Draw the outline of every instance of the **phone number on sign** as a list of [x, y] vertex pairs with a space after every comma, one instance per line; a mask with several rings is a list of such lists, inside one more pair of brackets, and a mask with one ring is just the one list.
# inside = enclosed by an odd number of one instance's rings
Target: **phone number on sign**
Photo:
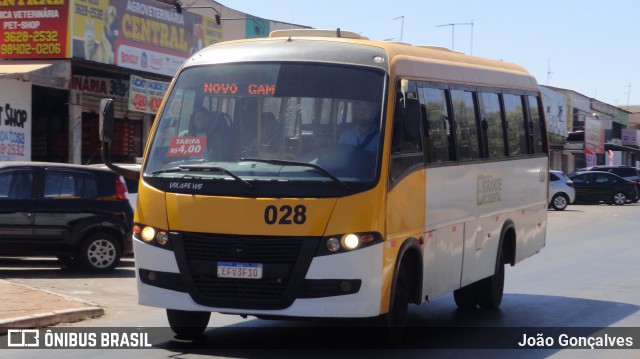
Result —
[[2, 44], [0, 47], [0, 55], [30, 55], [34, 54], [39, 55], [59, 55], [61, 52], [61, 45], [58, 43], [39, 43], [34, 46], [28, 43], [23, 43], [19, 44]]
[[22, 144], [10, 144], [0, 143], [0, 156], [6, 155], [7, 156], [24, 156], [24, 145]]
[[7, 43], [22, 43], [31, 41], [34, 42], [58, 42], [58, 31], [34, 31], [31, 33], [27, 31], [8, 31], [3, 34], [4, 42]]

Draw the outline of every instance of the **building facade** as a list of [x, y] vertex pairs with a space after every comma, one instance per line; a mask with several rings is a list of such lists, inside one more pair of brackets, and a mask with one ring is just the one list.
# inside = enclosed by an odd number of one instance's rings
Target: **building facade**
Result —
[[100, 162], [98, 131], [98, 115], [100, 99], [113, 97], [115, 104], [117, 142], [112, 143], [113, 160], [132, 163], [140, 158], [156, 112], [169, 83], [179, 67], [189, 56], [205, 46], [227, 40], [267, 36], [272, 29], [305, 28], [303, 26], [260, 19], [225, 7], [213, 1], [197, 1], [179, 8], [174, 0], [161, 1], [145, 0], [126, 1], [110, 0], [60, 0], [41, 2], [13, 1], [0, 1], [0, 26], [4, 32], [0, 40], [0, 102], [3, 106], [0, 112], [0, 160], [26, 160], [77, 163]]

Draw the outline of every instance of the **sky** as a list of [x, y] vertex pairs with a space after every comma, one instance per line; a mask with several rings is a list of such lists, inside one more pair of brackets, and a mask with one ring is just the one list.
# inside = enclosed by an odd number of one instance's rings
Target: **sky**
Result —
[[613, 0], [601, 1], [567, 0], [508, 1], [504, 0], [405, 0], [401, 1], [361, 0], [325, 0], [321, 1], [289, 0], [217, 0], [224, 6], [261, 18], [308, 26], [319, 29], [339, 29], [354, 32], [374, 40], [391, 39], [417, 45], [439, 46], [472, 55], [516, 63], [522, 66], [535, 76], [539, 84], [569, 89], [615, 106], [640, 105], [640, 0]]

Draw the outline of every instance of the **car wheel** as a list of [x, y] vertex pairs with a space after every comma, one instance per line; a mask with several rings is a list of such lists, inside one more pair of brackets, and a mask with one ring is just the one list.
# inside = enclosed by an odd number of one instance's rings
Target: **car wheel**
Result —
[[569, 203], [569, 199], [567, 195], [563, 193], [559, 193], [553, 196], [551, 203], [551, 207], [559, 211], [566, 209]]
[[79, 256], [83, 266], [87, 270], [93, 272], [104, 272], [112, 270], [119, 264], [121, 253], [121, 246], [113, 236], [105, 233], [96, 233], [89, 236], [84, 240], [80, 250]]
[[183, 339], [192, 340], [202, 335], [208, 324], [211, 314], [210, 312], [182, 311], [183, 310], [166, 309], [167, 319], [172, 330], [178, 338]]
[[625, 194], [622, 192], [616, 192], [613, 196], [613, 203], [617, 205], [623, 205], [627, 202], [627, 198]]
[[497, 258], [496, 269], [495, 274], [489, 277], [476, 282], [473, 286], [473, 297], [477, 305], [484, 309], [496, 309], [500, 306], [503, 296], [505, 272], [505, 266], [502, 254], [502, 250], [499, 250]]

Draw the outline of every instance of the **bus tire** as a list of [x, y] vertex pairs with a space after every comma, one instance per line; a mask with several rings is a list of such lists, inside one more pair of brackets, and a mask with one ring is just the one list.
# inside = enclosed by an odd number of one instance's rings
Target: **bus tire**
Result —
[[166, 309], [167, 319], [172, 330], [178, 338], [183, 339], [192, 340], [202, 335], [208, 324], [211, 314], [210, 312], [182, 311], [183, 310]]
[[407, 323], [409, 298], [408, 279], [404, 266], [400, 265], [397, 275], [391, 299], [391, 307], [388, 313], [382, 316], [382, 326], [386, 329], [384, 337], [381, 339], [388, 344], [393, 345], [398, 345], [402, 342], [404, 334], [404, 329]]
[[496, 269], [494, 275], [483, 279], [477, 282], [473, 286], [473, 298], [478, 306], [483, 309], [498, 309], [502, 300], [504, 287], [505, 267], [502, 250], [500, 248], [497, 257]]
[[476, 302], [473, 296], [473, 285], [468, 285], [453, 291], [454, 300], [456, 305], [459, 309], [467, 311], [468, 310], [472, 310], [476, 308]]

